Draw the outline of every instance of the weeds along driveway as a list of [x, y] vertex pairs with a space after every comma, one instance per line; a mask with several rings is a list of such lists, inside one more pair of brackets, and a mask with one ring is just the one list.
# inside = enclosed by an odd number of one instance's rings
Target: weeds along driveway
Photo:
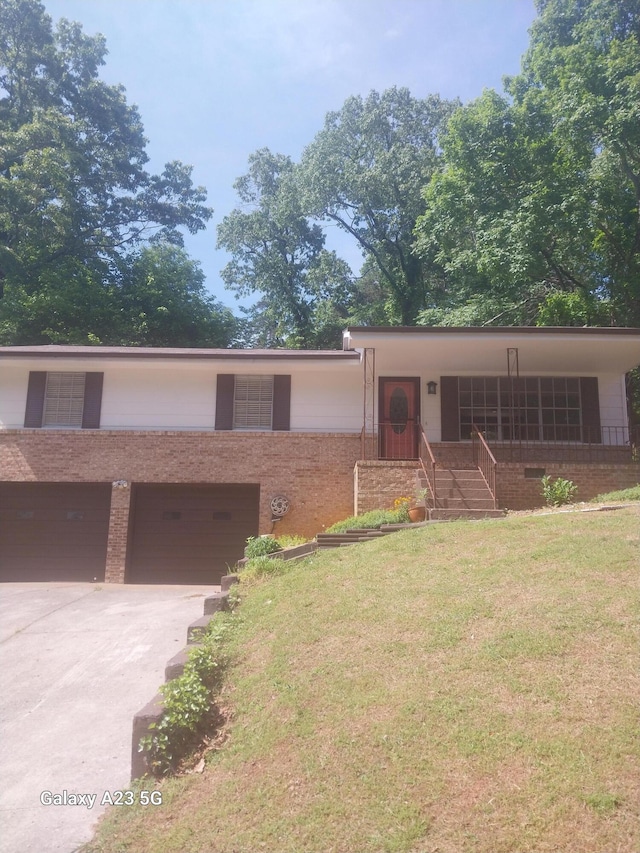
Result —
[[[132, 715], [151, 699], [164, 679], [165, 662], [185, 645], [188, 624], [203, 615], [203, 597], [218, 588], [210, 586], [136, 586], [75, 583], [8, 583], [0, 585], [0, 817], [3, 829], [0, 838], [0, 853], [71, 853], [91, 838], [93, 826], [106, 807], [104, 795], [128, 788], [130, 777]], [[70, 795], [83, 798], [80, 805], [69, 805]], [[67, 805], [56, 805], [56, 795], [63, 799], [67, 793]]]

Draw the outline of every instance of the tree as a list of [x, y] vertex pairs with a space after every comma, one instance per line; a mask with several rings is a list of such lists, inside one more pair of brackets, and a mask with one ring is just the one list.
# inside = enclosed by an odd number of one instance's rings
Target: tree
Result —
[[249, 172], [234, 183], [243, 207], [235, 210], [224, 219], [218, 228], [218, 247], [229, 251], [233, 257], [221, 273], [226, 285], [240, 296], [262, 295], [259, 303], [247, 312], [248, 325], [244, 339], [263, 346], [284, 345], [298, 347], [336, 346], [339, 337], [336, 319], [350, 287], [350, 271], [346, 264], [324, 248], [325, 239], [320, 226], [311, 223], [301, 210], [295, 179], [295, 165], [289, 157], [261, 149], [249, 157]]
[[386, 292], [388, 322], [412, 324], [425, 304], [431, 283], [425, 262], [412, 252], [413, 232], [417, 217], [425, 210], [420, 191], [437, 167], [439, 156], [437, 138], [456, 105], [433, 95], [425, 99], [414, 99], [407, 89], [392, 88], [380, 94], [374, 91], [365, 99], [358, 96], [349, 98], [340, 111], [327, 114], [324, 128], [304, 151], [298, 178], [305, 211], [308, 215], [335, 223], [357, 241], [366, 257], [376, 264], [379, 282]]
[[[539, 11], [521, 75], [507, 80], [504, 97], [490, 90], [453, 116], [443, 141], [444, 165], [425, 190], [426, 211], [416, 224], [417, 250], [425, 262], [439, 265], [445, 274], [446, 308], [468, 306], [475, 317], [493, 302], [505, 305], [496, 321], [593, 325], [613, 323], [633, 325], [640, 323], [640, 55], [638, 44], [640, 9], [639, 0], [538, 0]], [[436, 318], [427, 313], [420, 318], [426, 323]]]
[[182, 248], [167, 244], [153, 244], [122, 260], [119, 284], [114, 290], [114, 298], [122, 320], [117, 333], [120, 343], [161, 347], [229, 347], [235, 340], [237, 333], [237, 323], [231, 312], [208, 295], [204, 286], [204, 275], [198, 263], [189, 258]]
[[[142, 125], [136, 108], [127, 104], [122, 86], [108, 86], [97, 76], [106, 52], [103, 36], [86, 36], [79, 25], [62, 19], [55, 30], [38, 0], [0, 0], [0, 280], [5, 298], [0, 299], [0, 326], [5, 334], [21, 334], [19, 317], [36, 316], [28, 303], [34, 300], [43, 310], [48, 298], [58, 311], [75, 304], [79, 287], [95, 293], [99, 306], [106, 297], [99, 291], [115, 274], [120, 256], [151, 238], [181, 246], [180, 227], [194, 233], [203, 228], [212, 211], [204, 205], [206, 191], [191, 184], [190, 168], [178, 162], [168, 163], [161, 175], [150, 174], [144, 168], [147, 158]], [[65, 283], [71, 273], [73, 280], [65, 296]]]
[[33, 344], [121, 345], [183, 347], [229, 347], [235, 342], [238, 334], [237, 323], [231, 312], [208, 295], [204, 287], [204, 276], [198, 264], [187, 256], [182, 248], [170, 244], [153, 243], [118, 259], [117, 268], [107, 280], [75, 258], [62, 258], [54, 265], [47, 265], [38, 278], [38, 286], [29, 290], [16, 284], [7, 290], [0, 315], [0, 342], [15, 345]]

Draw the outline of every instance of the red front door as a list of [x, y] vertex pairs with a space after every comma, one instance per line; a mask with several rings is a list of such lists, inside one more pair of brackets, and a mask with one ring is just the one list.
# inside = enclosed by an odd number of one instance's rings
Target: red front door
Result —
[[380, 440], [380, 459], [414, 459], [418, 457], [418, 450], [420, 406], [420, 383], [418, 378], [402, 378], [380, 377], [380, 404], [379, 432]]

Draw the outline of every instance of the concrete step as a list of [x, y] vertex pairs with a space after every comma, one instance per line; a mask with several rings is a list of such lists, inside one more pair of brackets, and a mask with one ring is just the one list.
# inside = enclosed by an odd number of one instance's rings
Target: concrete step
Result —
[[317, 534], [316, 538], [318, 550], [345, 546], [373, 540], [390, 534], [403, 527], [415, 525], [385, 525], [383, 529], [356, 529], [347, 531], [340, 533], [321, 533]]
[[451, 497], [442, 497], [438, 494], [437, 499], [437, 508], [454, 509], [458, 508], [463, 509], [479, 510], [484, 509], [494, 509], [494, 502], [491, 497], [479, 498], [473, 498], [465, 497], [461, 498]]

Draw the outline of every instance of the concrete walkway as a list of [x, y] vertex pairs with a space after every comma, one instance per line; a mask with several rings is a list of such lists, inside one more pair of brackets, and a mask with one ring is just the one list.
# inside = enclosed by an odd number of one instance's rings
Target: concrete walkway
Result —
[[188, 624], [203, 615], [203, 597], [220, 588], [209, 586], [136, 586], [75, 583], [1, 583], [0, 587], [0, 853], [71, 853], [91, 838], [94, 824], [106, 807], [104, 795], [128, 788], [130, 776], [132, 715], [151, 699], [163, 681], [165, 662], [185, 645]]

